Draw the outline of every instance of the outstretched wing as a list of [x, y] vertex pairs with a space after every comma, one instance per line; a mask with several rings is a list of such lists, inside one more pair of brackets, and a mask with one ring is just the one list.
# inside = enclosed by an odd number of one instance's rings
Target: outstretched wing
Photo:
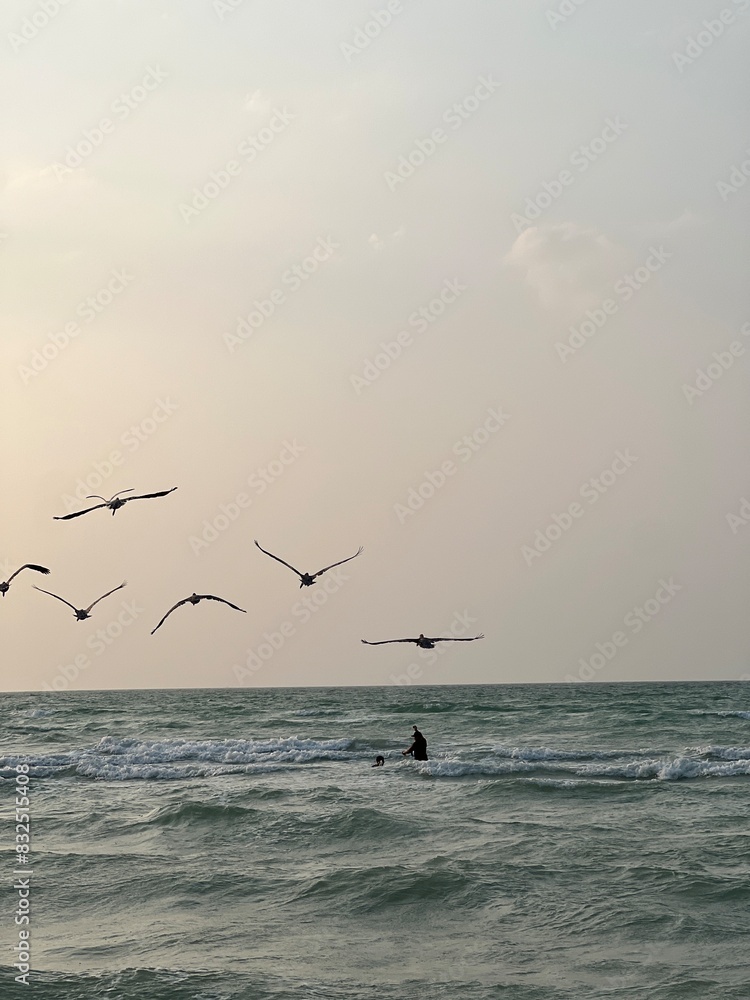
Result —
[[173, 487], [173, 488], [163, 491], [143, 495], [139, 495], [127, 498], [124, 498], [123, 503], [125, 503], [135, 499], [143, 499], [160, 497], [165, 496], [177, 489], [177, 487]]
[[357, 552], [352, 556], [330, 565], [322, 569], [313, 575], [313, 579], [314, 579], [336, 566], [340, 565], [351, 560], [355, 558], [363, 551], [363, 547], [360, 546]]
[[34, 588], [42, 592], [54, 597], [64, 603], [77, 613], [78, 609], [64, 599], [53, 593], [37, 587], [34, 584]]
[[302, 573], [301, 572], [279, 557], [274, 555], [261, 547], [257, 541], [258, 540], [254, 540], [257, 547], [263, 552], [267, 555], [291, 569], [296, 574], [301, 577]]
[[30, 569], [45, 574], [49, 574], [50, 570], [48, 568], [35, 564], [24, 564], [12, 574], [6, 582], [9, 584], [23, 569]]
[[57, 519], [62, 520], [71, 519], [82, 515], [99, 508], [108, 506], [106, 503], [102, 503], [77, 512], [74, 512], [67, 515], [59, 516], [54, 516], [53, 519]]
[[151, 632], [152, 636], [157, 629], [161, 626], [169, 615], [175, 610], [179, 607], [189, 602], [190, 602], [190, 598], [186, 598], [176, 603], [172, 608], [170, 608], [167, 612], [162, 618], [157, 625]]
[[198, 595], [202, 599], [208, 599], [224, 603], [236, 610], [246, 613], [245, 610], [224, 599], [217, 597], [213, 595]]
[[90, 612], [93, 607], [109, 595], [126, 586], [126, 581], [119, 586], [114, 588], [97, 599], [90, 605], [85, 609], [87, 613]]
[[431, 638], [428, 640], [432, 642], [445, 641], [473, 641], [477, 639], [482, 639], [485, 637], [483, 633], [479, 635], [474, 637], [463, 637], [461, 638], [453, 636], [445, 637]]
[[132, 492], [133, 488], [128, 488], [119, 491], [112, 495], [109, 499], [102, 497], [98, 497], [98, 495], [91, 495], [87, 498], [97, 497], [105, 501], [105, 503], [110, 503], [121, 495], [126, 492]]
[[408, 642], [414, 643], [418, 643], [418, 639], [410, 638], [406, 638], [402, 639], [392, 640], [387, 640], [372, 642], [362, 639], [361, 642], [366, 644], [375, 645], [391, 643]]

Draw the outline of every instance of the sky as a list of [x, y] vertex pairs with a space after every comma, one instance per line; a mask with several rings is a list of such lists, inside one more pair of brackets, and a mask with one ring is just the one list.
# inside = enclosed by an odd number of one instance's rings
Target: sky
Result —
[[[50, 567], [49, 577], [25, 570], [0, 601], [3, 689], [20, 690], [749, 679], [747, 618], [750, 479], [747, 472], [750, 305], [747, 282], [750, 133], [746, 103], [750, 0], [432, 0], [297, 0], [7, 0], [0, 13], [3, 93], [0, 240], [2, 299], [0, 580], [28, 561]], [[86, 496], [171, 489], [173, 494], [63, 521], [52, 519], [89, 505]], [[310, 573], [365, 548], [357, 558], [301, 590], [293, 573], [257, 550], [252, 541]], [[361, 642], [420, 635], [486, 638], [420, 651], [412, 644], [365, 646]], [[193, 592], [221, 596], [247, 613], [213, 602], [182, 606], [151, 636], [164, 611]], [[34, 583], [81, 607], [126, 580], [82, 622]]]

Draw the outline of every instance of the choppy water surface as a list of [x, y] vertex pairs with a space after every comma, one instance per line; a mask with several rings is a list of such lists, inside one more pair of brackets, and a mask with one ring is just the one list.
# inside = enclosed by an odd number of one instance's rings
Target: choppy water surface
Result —
[[[30, 764], [33, 840], [32, 916], [33, 994], [48, 1000], [82, 998], [249, 1000], [314, 997], [350, 1000], [403, 998], [550, 1000], [627, 997], [655, 1000], [747, 1000], [750, 995], [750, 686], [723, 684], [501, 686], [92, 693], [4, 695], [0, 771], [8, 802], [17, 761]], [[426, 734], [431, 759], [421, 764], [401, 757], [414, 723]], [[33, 995], [2, 970], [0, 992], [9, 998]], [[1, 939], [14, 943], [16, 930], [6, 912]], [[14, 831], [8, 810], [2, 844], [11, 845]], [[369, 767], [378, 752], [387, 758], [383, 770]]]

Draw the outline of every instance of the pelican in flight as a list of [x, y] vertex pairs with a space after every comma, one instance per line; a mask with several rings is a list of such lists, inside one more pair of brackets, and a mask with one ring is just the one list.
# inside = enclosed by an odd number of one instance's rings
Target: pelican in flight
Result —
[[244, 609], [242, 609], [228, 601], [212, 595], [200, 595], [193, 593], [192, 595], [178, 602], [171, 608], [167, 612], [162, 618], [155, 628], [151, 632], [152, 636], [164, 622], [169, 615], [180, 606], [189, 603], [196, 605], [201, 601], [206, 599], [221, 602], [238, 611], [246, 613]]
[[418, 647], [428, 649], [434, 648], [435, 643], [443, 641], [471, 641], [484, 638], [484, 633], [474, 637], [467, 637], [461, 638], [452, 636], [429, 638], [420, 633], [419, 638], [409, 638], [372, 642], [362, 639], [361, 642], [365, 644], [376, 645], [389, 643], [404, 642], [415, 643]]
[[330, 565], [313, 574], [306, 573], [302, 573], [279, 557], [274, 555], [261, 547], [255, 539], [255, 544], [262, 552], [286, 566], [299, 576], [300, 580], [300, 588], [304, 586], [310, 586], [315, 582], [316, 578], [333, 568], [351, 560], [360, 554], [364, 549], [360, 546], [356, 553], [352, 556]]
[[90, 617], [90, 613], [93, 607], [109, 595], [126, 586], [126, 582], [123, 583], [104, 594], [96, 600], [85, 609], [79, 609], [74, 606], [64, 599], [53, 593], [42, 589], [35, 586], [34, 588], [55, 598], [69, 606], [74, 612], [77, 620], [82, 621]]
[[0, 595], [5, 596], [13, 579], [24, 569], [29, 569], [46, 575], [50, 573], [49, 569], [40, 565], [34, 564], [24, 564], [11, 575], [8, 580], [0, 583]]
[[121, 493], [131, 492], [132, 488], [119, 491], [110, 498], [107, 499], [98, 495], [89, 495], [85, 498], [96, 498], [102, 500], [103, 502], [80, 511], [61, 516], [56, 516], [52, 519], [64, 520], [74, 518], [103, 507], [108, 507], [112, 512], [112, 516], [120, 508], [130, 501], [138, 499], [145, 499], [165, 496], [177, 489], [177, 487], [172, 488], [164, 491], [130, 497], [121, 497]]

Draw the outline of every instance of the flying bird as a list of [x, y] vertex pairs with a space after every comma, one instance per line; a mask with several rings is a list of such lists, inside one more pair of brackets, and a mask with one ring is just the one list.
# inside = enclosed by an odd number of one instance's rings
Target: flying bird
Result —
[[51, 572], [48, 568], [35, 564], [24, 564], [11, 575], [8, 580], [0, 583], [0, 595], [5, 596], [13, 579], [24, 569], [29, 569], [46, 575]]
[[55, 598], [69, 606], [74, 612], [77, 620], [81, 621], [90, 617], [90, 613], [93, 607], [109, 595], [126, 586], [126, 582], [123, 583], [104, 594], [96, 600], [85, 609], [78, 609], [60, 596], [48, 591], [42, 589], [35, 586], [34, 588]]
[[167, 490], [154, 493], [123, 498], [120, 494], [132, 491], [132, 488], [119, 491], [110, 498], [107, 499], [98, 495], [89, 495], [85, 498], [96, 498], [102, 500], [103, 502], [80, 511], [61, 516], [56, 516], [52, 519], [64, 520], [74, 518], [103, 507], [108, 507], [112, 512], [112, 516], [120, 508], [130, 501], [138, 499], [147, 499], [165, 496], [177, 489], [177, 486]]
[[196, 605], [202, 600], [212, 600], [224, 603], [236, 610], [246, 613], [244, 609], [242, 609], [228, 601], [212, 595], [200, 595], [193, 593], [192, 595], [176, 603], [162, 618], [155, 628], [151, 632], [152, 636], [171, 613], [179, 607], [187, 603]]
[[329, 570], [353, 559], [363, 551], [361, 545], [357, 552], [352, 556], [330, 565], [313, 574], [302, 573], [279, 557], [274, 555], [261, 547], [255, 539], [255, 544], [262, 552], [286, 566], [299, 576], [300, 580], [300, 588], [304, 586], [311, 586], [317, 578]]
[[376, 642], [372, 642], [362, 639], [361, 642], [365, 644], [375, 645], [400, 642], [408, 642], [413, 643], [422, 648], [429, 649], [434, 648], [435, 643], [443, 641], [471, 641], [484, 638], [484, 633], [474, 637], [466, 637], [462, 638], [451, 636], [430, 638], [426, 637], [421, 633], [418, 638], [408, 638], [392, 640], [385, 640]]

